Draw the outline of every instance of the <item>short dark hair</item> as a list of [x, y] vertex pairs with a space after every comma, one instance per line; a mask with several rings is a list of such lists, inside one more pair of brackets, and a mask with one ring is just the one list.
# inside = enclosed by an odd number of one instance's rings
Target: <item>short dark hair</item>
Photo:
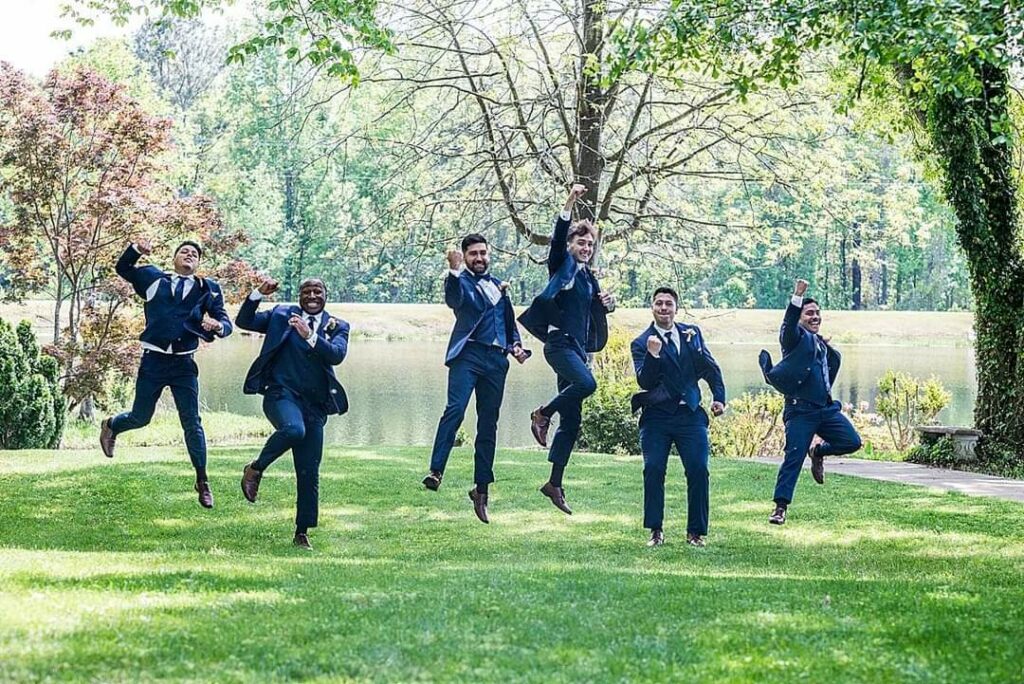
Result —
[[185, 240], [176, 247], [174, 253], [174, 257], [184, 246], [191, 246], [196, 249], [201, 260], [203, 253], [203, 249], [201, 245], [197, 242], [192, 240]]
[[653, 293], [651, 299], [652, 302], [659, 294], [667, 294], [671, 296], [678, 307], [679, 299], [678, 295], [675, 290], [670, 287], [663, 286], [657, 288]]
[[475, 244], [483, 244], [487, 245], [488, 243], [487, 239], [482, 234], [476, 233], [472, 233], [465, 236], [462, 241], [461, 246], [463, 252], [466, 252], [469, 248]]
[[596, 240], [597, 236], [597, 230], [593, 222], [588, 219], [582, 219], [572, 224], [567, 235], [567, 242], [572, 240], [577, 237], [589, 233], [593, 235]]
[[328, 290], [325, 282], [321, 278], [317, 277], [309, 277], [301, 281], [298, 288], [300, 292], [306, 286], [310, 284], [317, 283], [323, 288], [325, 296], [326, 297]]
[[803, 308], [810, 304], [814, 304], [820, 307], [820, 305], [817, 300], [811, 297], [804, 297], [801, 307], [802, 312]]

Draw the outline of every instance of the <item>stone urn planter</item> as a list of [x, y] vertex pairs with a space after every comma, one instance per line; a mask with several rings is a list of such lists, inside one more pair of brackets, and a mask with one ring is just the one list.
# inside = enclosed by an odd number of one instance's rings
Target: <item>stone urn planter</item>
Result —
[[982, 435], [982, 431], [971, 428], [935, 425], [917, 426], [915, 429], [919, 435], [921, 443], [925, 445], [934, 445], [940, 438], [947, 437], [953, 439], [956, 457], [962, 461], [972, 461], [976, 460], [975, 449]]

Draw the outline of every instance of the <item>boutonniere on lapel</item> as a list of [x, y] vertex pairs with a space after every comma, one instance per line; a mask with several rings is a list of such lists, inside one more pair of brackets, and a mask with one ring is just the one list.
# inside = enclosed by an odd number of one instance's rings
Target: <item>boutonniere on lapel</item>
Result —
[[687, 344], [690, 344], [692, 339], [696, 334], [696, 330], [691, 328], [683, 328], [680, 332], [680, 336], [685, 336], [685, 340]]
[[338, 320], [330, 316], [324, 328], [325, 333], [332, 333], [335, 331], [339, 324]]

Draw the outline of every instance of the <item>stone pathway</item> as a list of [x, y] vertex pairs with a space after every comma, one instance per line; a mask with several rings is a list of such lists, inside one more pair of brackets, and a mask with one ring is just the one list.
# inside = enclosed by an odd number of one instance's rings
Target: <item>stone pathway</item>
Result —
[[[913, 463], [876, 461], [842, 457], [827, 457], [825, 461], [826, 481], [829, 474], [839, 474], [928, 487], [970, 495], [995, 497], [1024, 503], [1024, 481], [970, 472], [934, 468]], [[759, 458], [754, 460], [778, 467], [782, 458]], [[804, 464], [805, 470], [810, 468], [809, 458]]]

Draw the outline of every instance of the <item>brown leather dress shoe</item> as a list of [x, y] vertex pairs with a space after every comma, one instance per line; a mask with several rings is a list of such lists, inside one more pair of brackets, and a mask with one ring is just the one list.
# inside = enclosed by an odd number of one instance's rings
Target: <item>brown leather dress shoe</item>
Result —
[[207, 481], [199, 481], [195, 483], [194, 489], [198, 494], [198, 500], [200, 505], [208, 509], [213, 507], [214, 503], [211, 491]]
[[243, 475], [241, 481], [241, 489], [246, 500], [251, 503], [255, 503], [258, 493], [260, 483], [263, 473], [254, 467], [255, 461], [244, 466]]
[[101, 430], [99, 438], [100, 447], [104, 455], [109, 458], [113, 458], [116, 441], [116, 436], [111, 427], [109, 417], [101, 422]]
[[769, 518], [769, 524], [782, 525], [786, 522], [786, 515], [787, 511], [786, 507], [780, 506], [777, 505]]
[[550, 418], [541, 413], [542, 406], [531, 413], [531, 431], [538, 444], [543, 447], [547, 447], [547, 436], [550, 423]]
[[539, 491], [550, 499], [554, 506], [565, 513], [571, 515], [572, 511], [566, 503], [563, 487], [556, 487], [549, 481], [542, 486]]
[[824, 484], [824, 457], [818, 454], [819, 445], [815, 444], [809, 449], [808, 454], [811, 460], [811, 473], [812, 477], [817, 484], [822, 485]]
[[437, 491], [440, 487], [443, 476], [442, 472], [431, 470], [429, 474], [422, 480], [422, 484], [429, 490], [433, 491]]
[[692, 546], [700, 548], [704, 548], [706, 545], [704, 538], [700, 535], [692, 533], [687, 533], [687, 543]]
[[475, 486], [473, 489], [469, 490], [468, 494], [473, 503], [475, 514], [482, 523], [489, 523], [487, 507], [488, 501], [488, 494], [479, 493]]
[[647, 543], [647, 547], [655, 547], [660, 546], [664, 544], [664, 535], [662, 529], [653, 529], [649, 540]]
[[307, 534], [305, 533], [295, 533], [293, 540], [293, 545], [302, 549], [311, 551], [312, 547]]

